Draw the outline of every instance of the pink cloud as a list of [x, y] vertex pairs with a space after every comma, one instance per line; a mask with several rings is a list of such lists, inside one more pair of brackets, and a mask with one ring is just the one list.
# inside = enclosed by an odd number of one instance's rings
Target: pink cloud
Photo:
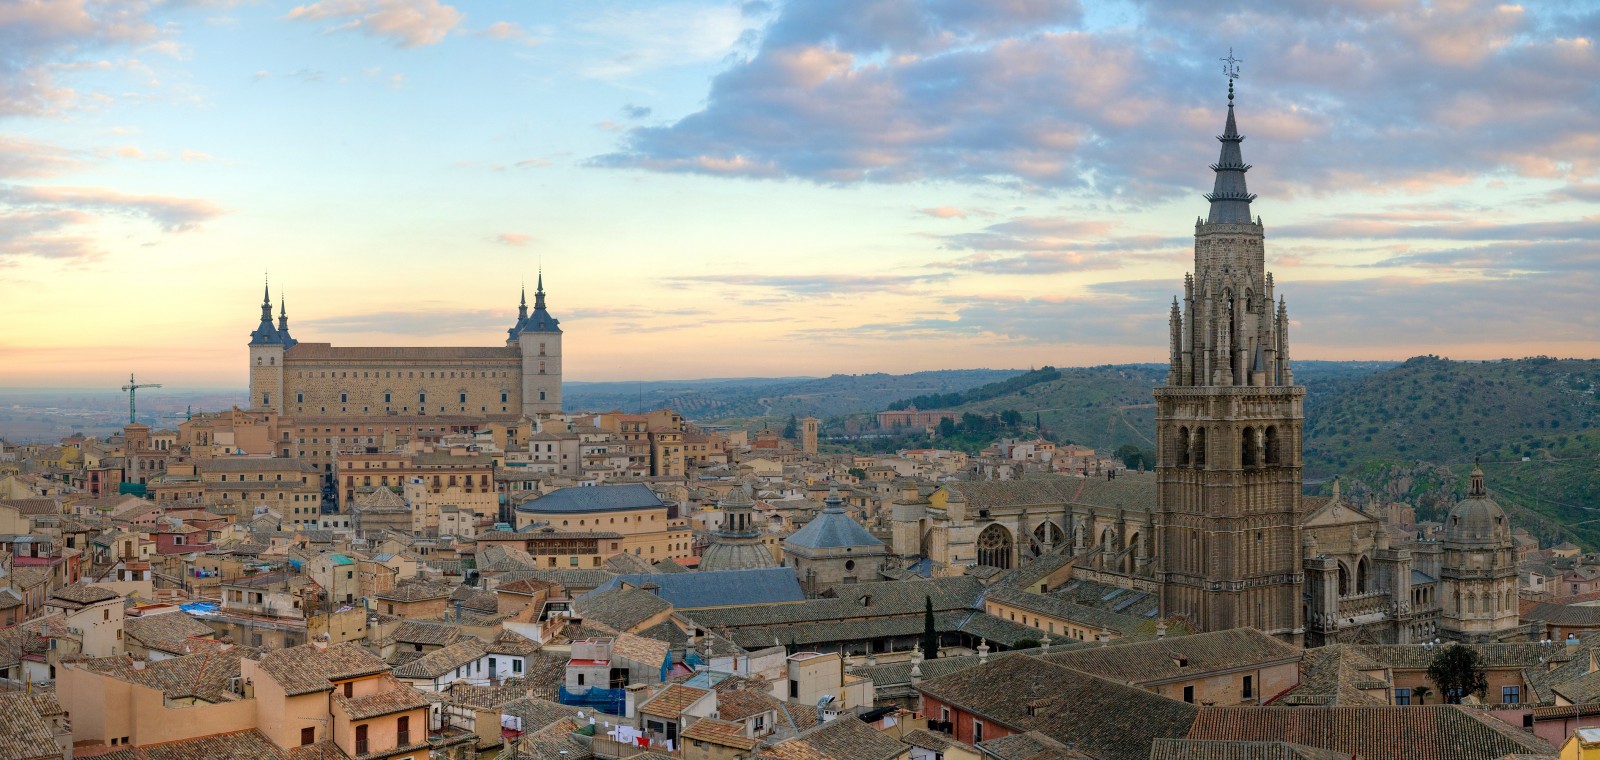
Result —
[[433, 0], [324, 0], [292, 8], [284, 18], [292, 20], [325, 21], [333, 22], [328, 31], [360, 31], [370, 36], [386, 39], [402, 47], [410, 48], [438, 44], [461, 23], [463, 14], [452, 6]]
[[527, 234], [511, 232], [503, 232], [498, 235], [496, 239], [501, 244], [518, 247], [523, 246], [535, 239]]
[[964, 219], [968, 217], [968, 211], [959, 208], [948, 206], [919, 209], [918, 213], [940, 219], [950, 219], [957, 218]]

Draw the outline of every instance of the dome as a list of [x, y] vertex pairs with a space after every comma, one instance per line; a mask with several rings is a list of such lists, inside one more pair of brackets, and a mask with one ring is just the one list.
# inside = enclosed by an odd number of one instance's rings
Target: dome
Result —
[[1453, 507], [1446, 518], [1444, 539], [1449, 542], [1467, 543], [1500, 542], [1510, 540], [1510, 527], [1504, 512], [1487, 493], [1481, 468], [1475, 464], [1468, 496]]
[[709, 545], [702, 553], [699, 567], [699, 571], [724, 570], [739, 570], [776, 567], [777, 563], [769, 550], [762, 543], [723, 539]]

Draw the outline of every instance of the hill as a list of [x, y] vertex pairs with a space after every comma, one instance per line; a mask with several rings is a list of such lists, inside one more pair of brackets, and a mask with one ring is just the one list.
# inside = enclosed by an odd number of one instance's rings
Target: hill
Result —
[[[902, 407], [911, 400], [920, 408], [945, 408], [962, 413], [997, 414], [1011, 409], [1020, 413], [1026, 423], [1041, 422], [1045, 430], [1058, 441], [1078, 443], [1109, 452], [1130, 444], [1142, 449], [1154, 449], [1155, 410], [1152, 390], [1166, 381], [1166, 364], [1125, 364], [1083, 368], [1043, 369], [1002, 382], [970, 389], [957, 398], [935, 399], [909, 399], [896, 404]], [[1296, 379], [1307, 386], [1310, 398], [1335, 396], [1362, 379], [1397, 365], [1393, 362], [1348, 362], [1302, 361], [1295, 364]], [[924, 402], [935, 400], [958, 402], [936, 407]], [[1013, 388], [1029, 380], [1054, 376], [1047, 380]]]
[[920, 395], [954, 393], [1015, 376], [1022, 370], [971, 369], [930, 371], [899, 375], [880, 373], [856, 375], [838, 374], [823, 378], [755, 378], [650, 382], [566, 383], [563, 388], [565, 407], [569, 410], [605, 411], [615, 409], [634, 411], [670, 407], [696, 422], [705, 423], [812, 415], [823, 418], [880, 410], [897, 400]]
[[1307, 407], [1305, 456], [1307, 481], [1321, 480], [1339, 472], [1350, 478], [1358, 498], [1371, 490], [1418, 506], [1419, 519], [1442, 519], [1444, 509], [1464, 492], [1473, 457], [1481, 457], [1491, 491], [1517, 522], [1548, 542], [1569, 539], [1588, 548], [1600, 547], [1600, 418], [1594, 390], [1600, 383], [1600, 361], [1538, 358], [1489, 362], [1459, 362], [1430, 356], [1414, 358], [1394, 368], [1346, 383]]

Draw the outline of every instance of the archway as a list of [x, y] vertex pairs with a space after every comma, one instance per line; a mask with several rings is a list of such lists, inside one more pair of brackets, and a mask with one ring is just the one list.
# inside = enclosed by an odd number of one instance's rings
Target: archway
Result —
[[1356, 581], [1356, 593], [1365, 593], [1370, 590], [1369, 583], [1369, 567], [1367, 558], [1363, 556], [1359, 561], [1357, 566]]
[[1063, 544], [1065, 540], [1065, 535], [1061, 528], [1053, 522], [1047, 520], [1034, 528], [1032, 532], [1032, 554], [1037, 555], [1043, 552], [1046, 547], [1057, 547]]
[[1348, 596], [1350, 592], [1350, 574], [1345, 564], [1341, 561], [1338, 565], [1338, 593], [1340, 597]]
[[1010, 533], [998, 524], [991, 524], [980, 533], [977, 543], [978, 564], [1004, 569], [1012, 568], [1013, 541]]
[[1258, 456], [1255, 429], [1246, 426], [1242, 431], [1241, 452], [1241, 465], [1247, 467], [1252, 467], [1258, 465]]

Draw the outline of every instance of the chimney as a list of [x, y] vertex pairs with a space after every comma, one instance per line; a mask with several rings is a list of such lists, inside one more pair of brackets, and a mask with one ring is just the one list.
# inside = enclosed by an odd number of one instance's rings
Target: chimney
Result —
[[980, 643], [977, 649], [980, 664], [983, 664], [987, 662], [990, 649], [986, 642], [986, 639], [980, 639]]
[[636, 710], [638, 701], [640, 700], [647, 688], [645, 685], [639, 684], [634, 685], [630, 685], [625, 688], [624, 717], [629, 718], [634, 718], [637, 714]]
[[1167, 626], [1164, 621], [1157, 624], [1155, 630], [1157, 639], [1164, 639], [1167, 632]]

